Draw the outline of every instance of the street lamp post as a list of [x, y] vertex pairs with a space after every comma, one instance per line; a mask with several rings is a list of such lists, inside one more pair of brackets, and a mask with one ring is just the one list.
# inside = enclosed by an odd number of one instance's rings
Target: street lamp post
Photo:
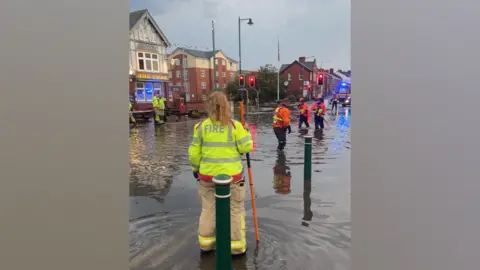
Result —
[[241, 22], [244, 21], [248, 21], [247, 25], [253, 25], [253, 22], [251, 18], [244, 18], [238, 17], [238, 22], [239, 46], [239, 74], [241, 74], [241, 63], [242, 65], [241, 56]]
[[216, 58], [215, 41], [215, 29], [214, 22], [212, 19], [212, 38], [213, 56], [213, 85], [214, 85], [213, 89], [216, 90], [217, 88], [216, 67]]
[[[244, 21], [248, 21], [247, 24], [251, 26], [252, 25], [254, 24], [251, 18], [244, 18], [238, 17], [238, 24], [239, 50], [239, 73], [237, 74], [241, 75], [242, 69], [241, 50], [241, 22]], [[248, 92], [245, 88], [245, 90], [247, 93], [247, 101], [246, 112], [248, 115]]]

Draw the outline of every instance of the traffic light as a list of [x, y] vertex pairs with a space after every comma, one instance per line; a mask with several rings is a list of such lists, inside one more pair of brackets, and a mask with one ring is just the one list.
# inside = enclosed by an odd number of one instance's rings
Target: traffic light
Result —
[[239, 85], [241, 88], [245, 87], [245, 78], [243, 74], [242, 73], [239, 77]]
[[255, 88], [255, 83], [256, 81], [255, 76], [249, 76], [249, 87], [251, 88]]
[[323, 73], [319, 73], [317, 77], [317, 84], [319, 85], [323, 85], [323, 80], [324, 78]]

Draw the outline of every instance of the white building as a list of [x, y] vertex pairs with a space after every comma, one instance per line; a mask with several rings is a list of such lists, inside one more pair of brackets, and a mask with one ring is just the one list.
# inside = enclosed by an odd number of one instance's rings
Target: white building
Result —
[[157, 92], [166, 97], [168, 96], [167, 87], [169, 79], [168, 74], [167, 49], [171, 44], [156, 23], [147, 9], [131, 12], [129, 16], [130, 36], [130, 50], [129, 54], [130, 70], [130, 90], [131, 98], [134, 97], [136, 105], [136, 109], [146, 109], [150, 108], [153, 95]]

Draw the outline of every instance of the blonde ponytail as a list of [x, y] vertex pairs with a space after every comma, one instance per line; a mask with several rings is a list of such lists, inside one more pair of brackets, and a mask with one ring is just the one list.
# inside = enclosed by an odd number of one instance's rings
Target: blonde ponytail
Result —
[[209, 95], [207, 102], [207, 111], [210, 118], [214, 122], [218, 121], [223, 125], [228, 125], [231, 118], [231, 114], [230, 105], [227, 97], [224, 93], [220, 92], [214, 92]]

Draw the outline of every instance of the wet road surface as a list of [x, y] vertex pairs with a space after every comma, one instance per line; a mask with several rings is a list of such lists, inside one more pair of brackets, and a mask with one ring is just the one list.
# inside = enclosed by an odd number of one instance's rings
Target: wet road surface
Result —
[[[246, 216], [248, 249], [247, 255], [232, 259], [235, 270], [255, 269], [350, 270], [350, 147], [350, 109], [340, 108], [336, 115], [330, 112], [326, 117], [332, 127], [322, 132], [314, 132], [312, 126], [308, 132], [314, 136], [312, 155], [312, 181], [303, 181], [303, 138], [298, 129], [296, 120], [291, 121], [293, 132], [288, 135], [286, 149], [283, 154], [276, 151], [277, 142], [271, 127], [272, 118], [271, 113], [251, 113], [247, 119], [257, 148], [251, 154], [253, 177], [255, 186], [257, 210], [261, 243], [256, 247], [249, 190], [246, 199]], [[197, 242], [197, 230], [200, 205], [188, 160], [187, 151], [191, 138], [194, 121], [171, 123], [158, 127], [149, 122], [130, 130], [131, 153], [130, 162], [131, 169], [129, 198], [130, 202], [130, 269], [183, 270], [201, 269], [206, 270], [215, 269], [215, 255], [200, 255]]]

